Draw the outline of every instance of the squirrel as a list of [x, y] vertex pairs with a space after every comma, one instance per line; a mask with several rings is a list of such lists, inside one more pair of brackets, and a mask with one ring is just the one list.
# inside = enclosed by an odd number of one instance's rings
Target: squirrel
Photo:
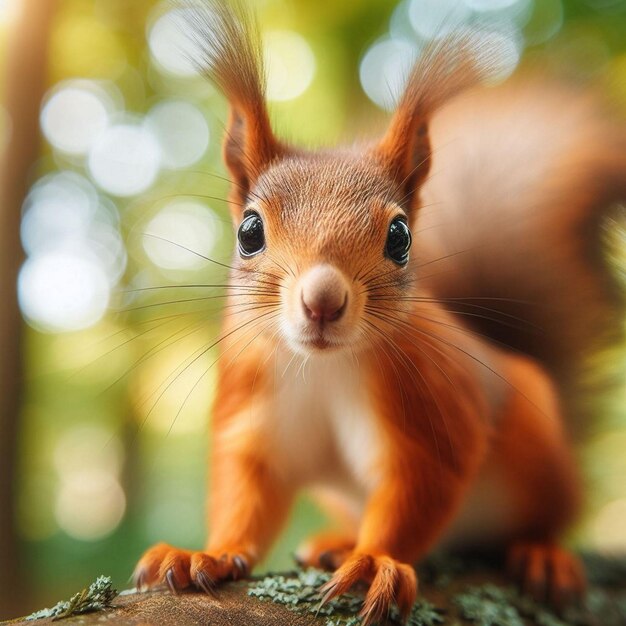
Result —
[[468, 30], [432, 42], [417, 60], [382, 139], [355, 147], [312, 151], [296, 148], [274, 136], [265, 100], [262, 56], [257, 25], [243, 5], [209, 0], [191, 4], [189, 25], [203, 53], [197, 64], [219, 87], [231, 105], [222, 154], [232, 179], [229, 202], [237, 238], [229, 280], [231, 313], [224, 318], [217, 390], [213, 412], [213, 449], [209, 509], [210, 535], [204, 550], [188, 551], [160, 543], [143, 554], [133, 574], [138, 590], [166, 584], [174, 591], [192, 586], [213, 594], [219, 582], [248, 576], [278, 535], [297, 490], [308, 489], [340, 524], [342, 530], [313, 536], [297, 550], [298, 563], [334, 571], [320, 592], [324, 602], [361, 583], [368, 585], [361, 614], [364, 625], [382, 622], [393, 604], [406, 618], [419, 590], [414, 565], [437, 546], [502, 546], [510, 574], [529, 594], [560, 606], [586, 590], [582, 563], [559, 542], [581, 508], [582, 484], [574, 454], [575, 410], [568, 404], [590, 349], [616, 341], [622, 328], [624, 298], [611, 280], [601, 254], [601, 219], [608, 207], [626, 198], [626, 134], [623, 124], [606, 115], [593, 93], [535, 79], [510, 79], [497, 87], [483, 84], [495, 59]]

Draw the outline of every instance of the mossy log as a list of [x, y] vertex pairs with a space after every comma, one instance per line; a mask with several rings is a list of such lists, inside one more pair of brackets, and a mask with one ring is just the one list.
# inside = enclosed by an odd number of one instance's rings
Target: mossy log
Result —
[[[570, 608], [561, 615], [557, 615], [513, 590], [503, 576], [501, 567], [498, 563], [468, 558], [444, 556], [431, 560], [420, 567], [420, 599], [414, 607], [409, 626], [460, 626], [466, 623], [487, 626], [626, 626], [626, 559], [612, 560], [591, 556], [585, 556], [591, 584], [584, 606]], [[320, 609], [317, 586], [328, 579], [328, 574], [311, 570], [278, 574], [224, 585], [214, 597], [198, 592], [173, 593], [164, 589], [144, 593], [126, 592], [106, 600], [108, 607], [98, 611], [63, 617], [62, 623], [89, 625], [101, 624], [120, 625], [183, 626], [193, 624], [211, 626], [357, 626], [360, 622], [356, 616], [362, 597], [357, 591]], [[45, 617], [37, 620], [11, 622], [22, 624], [44, 624], [59, 623], [59, 618]], [[73, 598], [75, 607], [90, 596], [93, 585]], [[390, 624], [400, 623], [391, 615]]]

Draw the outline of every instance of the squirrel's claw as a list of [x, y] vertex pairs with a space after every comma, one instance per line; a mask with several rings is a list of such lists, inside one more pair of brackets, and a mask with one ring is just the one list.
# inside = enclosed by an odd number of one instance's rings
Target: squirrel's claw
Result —
[[205, 593], [213, 597], [217, 597], [217, 591], [215, 582], [211, 577], [203, 571], [199, 571], [196, 575], [194, 579], [196, 585]]
[[403, 620], [407, 619], [417, 594], [417, 580], [415, 572], [411, 566], [399, 562], [388, 556], [374, 556], [366, 554], [352, 554], [335, 573], [329, 582], [320, 589], [322, 596], [321, 606], [341, 594], [346, 592], [358, 582], [370, 583], [360, 615], [363, 626], [370, 626], [385, 622], [392, 606], [396, 604]]
[[165, 584], [174, 594], [192, 585], [213, 597], [216, 592], [216, 587], [219, 582], [229, 580], [237, 580], [248, 575], [250, 571], [250, 559], [243, 552], [211, 554], [178, 549], [165, 544], [158, 544], [147, 551], [142, 557], [136, 567], [133, 576], [137, 588], [141, 591]]
[[533, 543], [517, 543], [510, 548], [508, 556], [508, 570], [509, 574], [525, 593], [538, 602], [547, 602], [560, 611], [572, 604], [578, 603], [584, 595], [586, 590], [586, 580], [583, 567], [577, 557], [571, 553], [553, 544]]

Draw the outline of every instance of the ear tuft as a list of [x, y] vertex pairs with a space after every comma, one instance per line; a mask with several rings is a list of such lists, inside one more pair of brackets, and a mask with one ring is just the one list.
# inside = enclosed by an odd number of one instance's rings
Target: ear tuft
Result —
[[430, 155], [429, 123], [433, 114], [452, 97], [469, 88], [487, 81], [496, 75], [501, 67], [503, 55], [502, 42], [495, 38], [485, 37], [485, 33], [479, 30], [464, 29], [457, 31], [442, 39], [433, 41], [425, 48], [411, 71], [404, 91], [384, 137], [375, 149], [375, 156], [384, 163], [400, 187], [400, 193], [412, 199], [430, 170]]
[[193, 60], [201, 73], [214, 81], [230, 102], [230, 115], [224, 143], [224, 159], [234, 180], [233, 197], [242, 205], [252, 184], [269, 163], [283, 152], [283, 146], [275, 138], [271, 128], [265, 100], [265, 79], [262, 50], [259, 31], [254, 17], [240, 0], [223, 1], [215, 0], [183, 0], [187, 22], [190, 27], [190, 37], [201, 54], [199, 58]]

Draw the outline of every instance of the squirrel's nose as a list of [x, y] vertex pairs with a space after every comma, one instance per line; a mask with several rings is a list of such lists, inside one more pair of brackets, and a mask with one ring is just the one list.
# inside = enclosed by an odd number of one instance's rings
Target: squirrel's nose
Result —
[[303, 310], [307, 318], [315, 322], [332, 322], [340, 319], [346, 308], [348, 296], [348, 291], [345, 279], [339, 270], [330, 265], [325, 264], [313, 267], [303, 277], [301, 282], [302, 288], [301, 297]]

